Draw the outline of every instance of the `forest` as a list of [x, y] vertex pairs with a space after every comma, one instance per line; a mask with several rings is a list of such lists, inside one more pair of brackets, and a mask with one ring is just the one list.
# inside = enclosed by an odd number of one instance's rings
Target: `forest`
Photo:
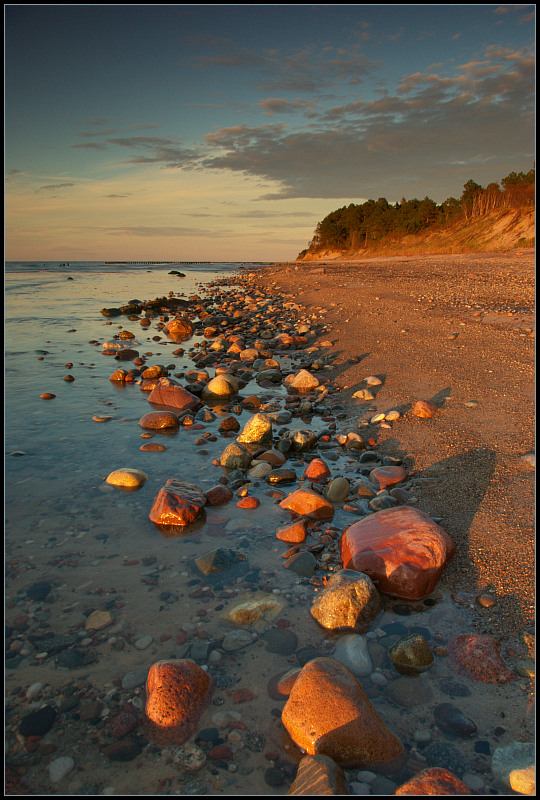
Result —
[[328, 214], [317, 226], [308, 248], [300, 253], [298, 257], [320, 250], [357, 250], [379, 244], [384, 240], [399, 239], [410, 234], [415, 234], [433, 225], [448, 225], [459, 219], [471, 219], [497, 209], [517, 208], [535, 205], [535, 172], [534, 168], [526, 172], [513, 172], [501, 179], [500, 184], [495, 182], [483, 187], [471, 179], [465, 184], [460, 198], [450, 197], [438, 206], [431, 198], [405, 200], [392, 204], [382, 197], [375, 201], [371, 199], [362, 204], [350, 204]]

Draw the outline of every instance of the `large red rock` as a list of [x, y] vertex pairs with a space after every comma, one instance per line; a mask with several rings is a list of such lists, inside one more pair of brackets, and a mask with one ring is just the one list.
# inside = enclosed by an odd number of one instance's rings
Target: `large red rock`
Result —
[[144, 726], [146, 735], [152, 741], [163, 746], [183, 744], [195, 731], [200, 716], [210, 701], [213, 689], [212, 680], [204, 670], [192, 661], [181, 659], [168, 661], [159, 661], [150, 668], [146, 684], [146, 698]]
[[325, 520], [331, 518], [334, 513], [334, 507], [330, 502], [320, 495], [310, 490], [304, 489], [298, 489], [282, 500], [279, 505], [283, 509], [291, 511], [301, 516], [306, 516], [312, 519], [319, 520]]
[[433, 591], [444, 568], [455, 552], [455, 546], [450, 536], [425, 513], [410, 506], [401, 506], [383, 510], [359, 520], [346, 530], [339, 543], [343, 567], [365, 573], [378, 583], [378, 589], [383, 593], [407, 600], [419, 600]]
[[151, 521], [162, 530], [168, 530], [189, 525], [197, 519], [206, 504], [207, 499], [202, 489], [197, 486], [174, 479], [168, 480], [156, 497], [149, 516]]
[[383, 723], [352, 672], [339, 661], [325, 657], [313, 659], [305, 665], [296, 679], [282, 713], [282, 721], [293, 741], [309, 755], [326, 755], [346, 768], [359, 767], [389, 773], [403, 765], [405, 754], [402, 744]]
[[148, 397], [148, 402], [159, 405], [172, 407], [182, 412], [196, 407], [200, 405], [200, 401], [197, 397], [186, 390], [175, 381], [169, 378], [161, 378]]
[[504, 683], [516, 678], [515, 674], [505, 664], [499, 652], [499, 643], [493, 636], [476, 634], [464, 634], [457, 637], [452, 647], [452, 654], [459, 669], [469, 677], [487, 683]]
[[424, 770], [409, 780], [399, 786], [394, 793], [396, 795], [414, 795], [418, 796], [433, 795], [471, 795], [472, 793], [466, 784], [449, 771], [443, 768], [434, 767]]

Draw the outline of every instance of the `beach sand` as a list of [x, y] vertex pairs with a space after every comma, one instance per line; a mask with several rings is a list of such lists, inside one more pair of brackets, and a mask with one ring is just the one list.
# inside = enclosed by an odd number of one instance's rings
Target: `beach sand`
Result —
[[[342, 388], [341, 398], [351, 420], [374, 415], [363, 410], [376, 407], [377, 412], [395, 408], [408, 412], [388, 429], [373, 424], [371, 432], [384, 453], [410, 457], [419, 476], [439, 479], [418, 492], [421, 509], [444, 520], [444, 526], [456, 543], [457, 554], [443, 577], [443, 588], [468, 592], [494, 589], [499, 603], [489, 615], [482, 614], [482, 624], [494, 635], [513, 639], [534, 622], [534, 499], [535, 471], [524, 455], [534, 452], [534, 349], [534, 250], [507, 253], [362, 259], [356, 262], [327, 261], [273, 266], [256, 277], [267, 288], [273, 285], [309, 310], [324, 307], [337, 359], [328, 375]], [[365, 377], [378, 375], [383, 382], [371, 404], [352, 399]], [[417, 399], [432, 400], [441, 408], [433, 419], [415, 418], [408, 410]]]

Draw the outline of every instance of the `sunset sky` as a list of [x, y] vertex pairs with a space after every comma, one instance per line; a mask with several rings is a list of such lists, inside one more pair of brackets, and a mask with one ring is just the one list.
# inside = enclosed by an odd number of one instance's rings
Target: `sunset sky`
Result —
[[535, 38], [534, 5], [218, 5], [5, 5], [5, 256], [7, 260], [293, 260], [309, 243], [318, 220], [343, 205], [384, 197], [390, 202], [428, 196], [439, 203], [451, 196], [458, 197], [469, 178], [485, 186], [513, 171], [529, 171], [534, 165], [534, 46]]

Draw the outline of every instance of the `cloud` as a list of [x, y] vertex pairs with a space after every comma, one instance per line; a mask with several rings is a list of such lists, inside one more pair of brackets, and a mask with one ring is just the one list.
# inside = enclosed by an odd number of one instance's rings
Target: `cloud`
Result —
[[71, 183], [61, 183], [59, 184], [44, 185], [37, 188], [36, 191], [46, 191], [57, 190], [72, 187], [77, 184]]
[[132, 236], [149, 237], [172, 237], [201, 236], [213, 238], [229, 235], [232, 231], [211, 231], [201, 228], [193, 228], [169, 226], [133, 226], [129, 227], [122, 227], [106, 230], [108, 234], [114, 236], [121, 236], [128, 237]]
[[[277, 182], [277, 190], [262, 199], [302, 197], [354, 198], [421, 189], [424, 195], [445, 181], [444, 173], [452, 174], [453, 164], [484, 165], [484, 175], [490, 168], [502, 173], [515, 168], [515, 160], [534, 156], [534, 64], [529, 52], [487, 48], [484, 59], [464, 64], [450, 76], [434, 72], [405, 75], [396, 92], [370, 102], [359, 100], [312, 115], [310, 128], [294, 131], [280, 122], [257, 126], [240, 125], [222, 129], [206, 136], [204, 141], [214, 150], [200, 162], [208, 169], [228, 170]], [[489, 180], [499, 177], [491, 173]]]
[[268, 98], [259, 102], [259, 105], [263, 110], [266, 115], [270, 116], [276, 113], [288, 113], [305, 110], [311, 110], [315, 108], [315, 104], [310, 101], [299, 99], [288, 101], [282, 98]]

